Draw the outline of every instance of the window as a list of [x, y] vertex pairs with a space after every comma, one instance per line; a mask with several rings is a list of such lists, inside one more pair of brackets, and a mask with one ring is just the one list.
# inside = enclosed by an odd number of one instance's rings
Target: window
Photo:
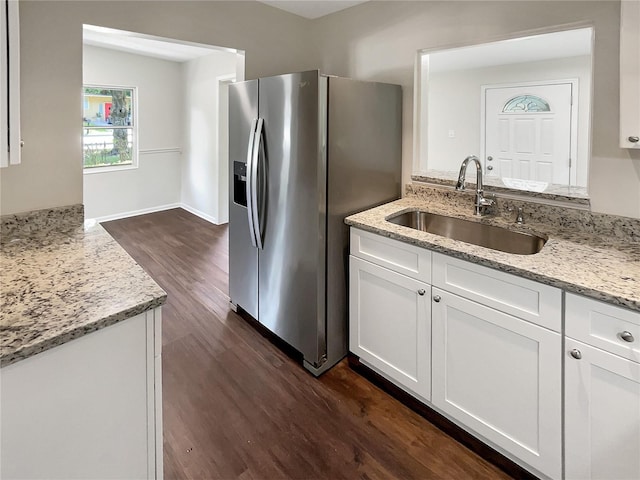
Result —
[[506, 103], [503, 109], [503, 112], [514, 113], [543, 112], [550, 112], [550, 107], [548, 103], [540, 97], [533, 95], [522, 95], [513, 98]]
[[83, 96], [83, 164], [85, 169], [130, 165], [137, 165], [136, 129], [135, 88], [123, 87], [85, 86]]

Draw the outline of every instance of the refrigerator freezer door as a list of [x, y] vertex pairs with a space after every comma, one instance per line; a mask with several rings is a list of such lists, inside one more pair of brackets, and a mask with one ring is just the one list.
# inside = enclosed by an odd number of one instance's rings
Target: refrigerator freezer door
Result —
[[259, 108], [260, 117], [264, 119], [264, 139], [266, 178], [266, 199], [262, 249], [259, 256], [259, 321], [277, 335], [302, 353], [308, 365], [321, 365], [326, 352], [325, 304], [326, 156], [320, 139], [326, 120], [321, 118], [321, 104], [326, 101], [319, 92], [320, 77], [317, 70], [260, 79]]
[[238, 178], [234, 178], [234, 162], [246, 163], [247, 159], [252, 124], [258, 116], [258, 81], [255, 80], [229, 85], [229, 152], [230, 169], [229, 235], [229, 294], [232, 303], [240, 306], [252, 316], [258, 319], [258, 251], [252, 244], [247, 207], [233, 200], [240, 199], [248, 201], [244, 192], [236, 192], [235, 189], [246, 189], [246, 184]]

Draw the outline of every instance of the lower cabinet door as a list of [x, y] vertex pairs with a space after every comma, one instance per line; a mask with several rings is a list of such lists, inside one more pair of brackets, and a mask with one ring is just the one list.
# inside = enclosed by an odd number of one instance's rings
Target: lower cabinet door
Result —
[[433, 353], [433, 381], [432, 400], [433, 404], [470, 429], [548, 477], [560, 479], [562, 474], [561, 437], [561, 335], [528, 322], [433, 287], [432, 291]]
[[154, 392], [153, 377], [154, 371], [153, 341], [153, 311], [149, 311], [2, 368], [0, 376], [1, 395], [0, 478], [13, 479], [25, 478], [140, 479], [158, 478], [154, 464], [155, 454], [156, 425], [150, 422], [149, 407], [154, 408]]
[[608, 479], [615, 480], [640, 480], [640, 364], [568, 338], [565, 342], [565, 477], [570, 480]]
[[355, 257], [350, 256], [350, 314], [349, 339], [350, 351], [357, 355], [367, 364], [425, 400], [430, 400], [431, 395], [430, 360], [431, 329], [430, 324], [430, 286], [416, 280]]

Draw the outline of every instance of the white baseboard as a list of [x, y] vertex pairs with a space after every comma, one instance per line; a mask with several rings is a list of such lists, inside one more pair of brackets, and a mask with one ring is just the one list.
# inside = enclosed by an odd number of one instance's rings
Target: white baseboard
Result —
[[135, 216], [147, 214], [177, 208], [181, 208], [215, 225], [220, 225], [215, 217], [209, 215], [183, 203], [173, 203], [175, 204], [170, 204], [132, 211], [125, 212], [89, 219], [91, 218], [85, 219], [98, 223], [127, 218]]
[[138, 210], [125, 212], [104, 216], [85, 220], [92, 220], [98, 223], [126, 218], [140, 215], [162, 211], [171, 209], [176, 208], [181, 208], [183, 204], [177, 203], [153, 207]]
[[179, 205], [185, 210], [207, 221], [216, 225], [219, 225], [218, 220], [213, 216], [205, 213], [186, 204], [182, 203]]

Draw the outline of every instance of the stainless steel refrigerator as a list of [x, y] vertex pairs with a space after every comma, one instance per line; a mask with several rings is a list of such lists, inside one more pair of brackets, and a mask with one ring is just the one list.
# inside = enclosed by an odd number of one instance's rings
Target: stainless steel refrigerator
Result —
[[394, 85], [359, 81], [324, 75], [317, 70], [264, 78], [234, 84], [229, 86], [229, 151], [230, 169], [229, 290], [231, 303], [243, 310], [303, 355], [303, 366], [318, 376], [347, 354], [347, 297], [348, 229], [342, 220], [352, 213], [399, 198], [401, 191], [401, 87]]

